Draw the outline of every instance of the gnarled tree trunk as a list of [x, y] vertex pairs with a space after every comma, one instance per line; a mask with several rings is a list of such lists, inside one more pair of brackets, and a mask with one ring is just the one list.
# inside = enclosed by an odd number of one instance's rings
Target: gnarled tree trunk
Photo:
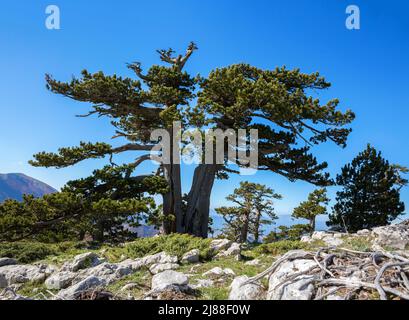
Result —
[[168, 234], [178, 232], [177, 227], [177, 222], [183, 219], [182, 204], [181, 176], [180, 161], [180, 155], [176, 152], [174, 152], [175, 145], [173, 128], [168, 128], [170, 147], [169, 160], [162, 164], [163, 176], [168, 183], [169, 191], [163, 195], [163, 212], [165, 219], [162, 224], [164, 234]]
[[242, 224], [240, 235], [240, 239], [239, 242], [241, 243], [245, 243], [247, 242], [249, 226], [249, 213], [248, 215], [247, 213], [243, 215], [241, 220]]
[[172, 215], [174, 216], [174, 220], [167, 219], [163, 222], [162, 226], [164, 234], [168, 234], [176, 232], [180, 232], [180, 230], [177, 230], [177, 222], [183, 220], [182, 203], [181, 189], [180, 164], [171, 164], [169, 165], [163, 165], [164, 177], [168, 183], [169, 187], [169, 192], [163, 195], [163, 213], [166, 218], [168, 218]]
[[260, 234], [260, 222], [262, 214], [261, 214], [260, 210], [256, 209], [256, 217], [254, 223], [254, 242], [257, 243], [259, 242]]
[[184, 230], [184, 232], [198, 237], [207, 238], [208, 234], [209, 222], [210, 198], [218, 166], [213, 164], [200, 164], [195, 170], [191, 189], [188, 195], [187, 202], [187, 208], [182, 225], [181, 226]]
[[311, 217], [309, 221], [310, 233], [311, 236], [314, 232], [316, 227], [316, 220], [315, 216], [313, 217]]

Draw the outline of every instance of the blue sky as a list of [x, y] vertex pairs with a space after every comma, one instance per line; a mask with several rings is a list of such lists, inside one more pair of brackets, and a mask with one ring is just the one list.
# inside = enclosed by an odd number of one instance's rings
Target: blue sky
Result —
[[[182, 51], [192, 39], [200, 46], [187, 67], [188, 72], [207, 75], [211, 69], [239, 62], [246, 62], [262, 68], [273, 68], [277, 66], [298, 67], [305, 72], [320, 71], [334, 86], [320, 95], [320, 99], [340, 98], [342, 109], [351, 108], [357, 116], [346, 150], [329, 143], [314, 148], [314, 152], [320, 161], [328, 161], [330, 174], [334, 175], [370, 142], [392, 162], [408, 166], [409, 70], [409, 1], [343, 1], [339, 0], [245, 1], [232, 0], [216, 1], [81, 1], [77, 0], [27, 1], [2, 1], [0, 15], [0, 120], [0, 173], [23, 172], [59, 188], [68, 180], [88, 175], [95, 168], [104, 165], [102, 161], [87, 161], [74, 167], [61, 170], [33, 168], [26, 163], [38, 151], [55, 151], [58, 147], [77, 145], [79, 141], [109, 141], [114, 132], [108, 121], [94, 118], [78, 119], [74, 115], [86, 112], [88, 106], [52, 94], [45, 89], [44, 74], [49, 72], [58, 79], [67, 80], [85, 68], [92, 72], [102, 70], [109, 74], [115, 73], [125, 76], [133, 76], [124, 64], [140, 60], [146, 68], [159, 61], [155, 49], [171, 47]], [[245, 179], [269, 185], [285, 197], [277, 205], [278, 214], [287, 214], [315, 188], [304, 182], [290, 183], [278, 175], [267, 173], [259, 173]], [[236, 176], [227, 181], [216, 181], [211, 206], [216, 207], [224, 203], [224, 197], [237, 186], [242, 177]], [[361, 12], [361, 29], [352, 31], [345, 28], [345, 8], [351, 4], [359, 5]], [[61, 11], [61, 30], [47, 30], [44, 23], [46, 18], [45, 9], [48, 4], [58, 5]], [[188, 191], [192, 167], [184, 168], [184, 192]], [[402, 191], [402, 198], [408, 205], [409, 191], [408, 187]], [[330, 194], [333, 199], [336, 188], [331, 188]], [[151, 170], [146, 165], [141, 172]]]

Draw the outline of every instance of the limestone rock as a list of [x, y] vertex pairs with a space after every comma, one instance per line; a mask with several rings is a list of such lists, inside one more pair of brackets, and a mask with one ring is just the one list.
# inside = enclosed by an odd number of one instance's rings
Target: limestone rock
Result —
[[0, 267], [0, 278], [2, 278], [4, 284], [4, 279], [6, 280], [8, 285], [17, 283], [36, 282], [43, 282], [46, 277], [45, 269], [41, 266], [27, 265], [8, 265], [6, 266]]
[[324, 238], [323, 240], [327, 245], [332, 247], [333, 246], [339, 246], [343, 244], [343, 240], [341, 238], [334, 236], [332, 237]]
[[128, 259], [116, 264], [120, 267], [133, 269], [131, 270], [136, 271], [137, 271], [141, 269], [144, 265], [145, 266], [144, 262], [140, 259], [132, 260], [133, 259]]
[[318, 241], [322, 241], [328, 246], [339, 246], [343, 244], [343, 242], [342, 237], [346, 235], [346, 234], [330, 232], [320, 231], [315, 231], [312, 235], [311, 237], [305, 236], [301, 238], [302, 243], [303, 242], [312, 242], [318, 240]]
[[217, 278], [224, 277], [235, 276], [235, 274], [233, 270], [229, 268], [227, 268], [223, 269], [219, 267], [215, 267], [202, 274], [203, 277]]
[[357, 232], [356, 234], [360, 236], [369, 236], [371, 232], [371, 231], [367, 229], [363, 229], [358, 231]]
[[74, 300], [79, 297], [78, 296], [87, 291], [98, 287], [103, 286], [105, 285], [105, 281], [99, 278], [94, 276], [91, 276], [87, 278], [74, 285], [60, 291], [57, 295], [58, 299], [69, 300]]
[[152, 284], [151, 286], [152, 290], [164, 290], [168, 287], [176, 286], [177, 287], [183, 287], [188, 285], [189, 280], [187, 276], [185, 274], [171, 270], [167, 270], [165, 271], [157, 274], [153, 276], [152, 280]]
[[194, 289], [205, 288], [213, 287], [215, 282], [209, 279], [198, 279], [196, 284], [190, 286]]
[[0, 301], [11, 300], [17, 301], [20, 300], [32, 300], [28, 298], [18, 294], [13, 290], [9, 288], [4, 289], [6, 290], [0, 291]]
[[301, 237], [300, 242], [304, 242], [307, 243], [312, 242], [312, 240], [310, 236], [306, 235], [305, 235]]
[[102, 261], [96, 253], [91, 252], [87, 252], [76, 256], [74, 258], [71, 262], [67, 262], [63, 265], [62, 270], [75, 272], [81, 269], [85, 269], [87, 268], [94, 267], [102, 263]]
[[199, 262], [200, 258], [200, 252], [198, 249], [194, 249], [184, 254], [181, 260], [182, 263], [195, 263]]
[[46, 279], [45, 284], [46, 288], [49, 289], [58, 289], [56, 290], [64, 289], [70, 286], [77, 275], [73, 272], [67, 271], [62, 271], [53, 274], [48, 278]]
[[6, 288], [8, 286], [8, 282], [6, 278], [3, 274], [0, 274], [0, 289], [2, 288]]
[[165, 271], [154, 275], [152, 279], [151, 290], [144, 295], [144, 300], [151, 300], [155, 299], [166, 300], [172, 299], [170, 300], [186, 299], [186, 295], [187, 296], [193, 293], [193, 289], [188, 285], [189, 279], [185, 274], [171, 270], [167, 270]]
[[234, 279], [230, 287], [231, 289], [229, 296], [229, 300], [259, 300], [263, 299], [265, 295], [265, 291], [260, 282], [254, 283], [250, 283], [243, 285], [243, 283], [249, 279], [248, 276], [239, 276]]
[[227, 257], [236, 256], [240, 256], [241, 252], [241, 245], [238, 243], [232, 243], [228, 249], [220, 252], [216, 255], [216, 258]]
[[149, 271], [153, 274], [157, 274], [166, 270], [174, 270], [180, 267], [178, 266], [180, 265], [173, 263], [160, 263], [156, 264], [153, 264], [149, 269]]
[[225, 239], [216, 239], [210, 242], [210, 249], [214, 252], [212, 253], [217, 253], [223, 250], [227, 250], [232, 244], [233, 243], [231, 240]]
[[92, 268], [82, 270], [78, 273], [78, 277], [75, 279], [74, 284], [82, 280], [92, 276], [97, 277], [102, 280], [106, 283], [109, 284], [118, 280], [125, 276], [126, 276], [134, 272], [129, 266], [125, 266], [120, 264], [113, 264], [105, 262]]
[[17, 261], [15, 259], [11, 258], [3, 257], [5, 258], [0, 258], [0, 267], [6, 266], [9, 265], [16, 265], [17, 263]]
[[258, 259], [253, 259], [253, 260], [245, 262], [245, 265], [252, 266], [256, 266], [260, 265], [260, 260]]
[[153, 264], [160, 263], [176, 263], [179, 261], [178, 260], [177, 256], [171, 256], [164, 252], [161, 252], [156, 254], [147, 256], [141, 259], [141, 261], [145, 266], [149, 266]]
[[271, 276], [269, 280], [269, 287], [267, 297], [268, 300], [310, 300], [314, 293], [314, 287], [312, 283], [314, 276], [304, 275], [291, 280], [290, 284], [284, 282], [296, 273], [305, 271], [317, 265], [313, 260], [301, 259], [292, 261], [287, 261], [281, 264]]
[[371, 235], [374, 239], [374, 245], [383, 248], [398, 250], [404, 250], [409, 248], [409, 220], [406, 221], [399, 224], [392, 225], [379, 227], [373, 229]]
[[44, 271], [47, 277], [59, 271], [59, 268], [57, 266], [53, 265], [46, 265], [45, 267], [45, 271]]

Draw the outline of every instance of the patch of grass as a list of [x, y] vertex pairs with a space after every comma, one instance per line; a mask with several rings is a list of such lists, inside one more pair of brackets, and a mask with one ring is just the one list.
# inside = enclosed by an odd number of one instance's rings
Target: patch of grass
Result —
[[117, 262], [123, 259], [123, 255], [127, 258], [138, 258], [164, 251], [171, 255], [175, 255], [181, 258], [183, 254], [193, 249], [199, 249], [200, 253], [200, 257], [202, 261], [209, 259], [211, 255], [210, 245], [211, 239], [203, 239], [183, 234], [174, 234], [170, 235], [147, 238], [141, 238], [127, 244], [114, 246], [106, 244], [99, 247], [97, 246], [90, 247], [83, 243], [77, 242], [48, 243], [34, 242], [16, 242], [10, 243], [6, 242], [0, 243], [0, 257], [7, 257], [14, 258], [21, 263], [31, 263], [39, 261], [47, 262], [59, 265], [68, 260], [72, 259], [74, 256], [85, 252], [92, 251], [112, 262]]
[[343, 246], [349, 249], [366, 252], [372, 251], [371, 246], [372, 248], [372, 243], [369, 238], [363, 237], [349, 237], [344, 239], [344, 244]]
[[209, 258], [211, 253], [209, 246], [212, 239], [203, 239], [184, 234], [173, 234], [170, 235], [138, 239], [135, 241], [125, 245], [124, 251], [127, 256], [131, 258], [139, 258], [144, 256], [158, 253], [163, 251], [171, 255], [175, 255], [181, 258], [183, 254], [193, 249], [199, 249], [201, 259], [205, 260]]
[[324, 241], [319, 239], [315, 239], [307, 244], [307, 247], [313, 250], [319, 248], [328, 247], [328, 244]]
[[203, 288], [199, 289], [199, 294], [198, 299], [201, 300], [228, 300], [229, 290], [227, 287], [210, 287], [208, 288]]
[[223, 268], [221, 269], [229, 268], [233, 270], [237, 276], [244, 275], [253, 276], [257, 274], [265, 269], [266, 265], [265, 263], [260, 263], [260, 265], [252, 266], [254, 265], [246, 265], [244, 261], [238, 261], [233, 258], [220, 258], [222, 259], [217, 259], [209, 261], [205, 263], [194, 265], [182, 265], [177, 271], [184, 273], [191, 273], [190, 270], [195, 265], [194, 272], [195, 275], [191, 277], [191, 281], [199, 278], [203, 278], [201, 275], [209, 270], [213, 268], [218, 267]]
[[4, 242], [0, 244], [0, 257], [6, 257], [13, 258], [17, 260], [21, 263], [30, 263], [42, 260], [52, 256], [53, 257], [69, 253], [75, 251], [79, 251], [81, 244], [72, 242], [61, 243], [57, 244], [52, 244], [36, 242], [14, 242], [12, 243]]
[[262, 244], [260, 245], [253, 250], [255, 254], [261, 255], [262, 254], [276, 255], [280, 255], [292, 250], [307, 249], [309, 246], [305, 243], [299, 241], [285, 240], [281, 240], [283, 241], [272, 242], [274, 243]]
[[[118, 294], [120, 296], [126, 296], [129, 294], [136, 299], [140, 299], [142, 297], [143, 293], [149, 290], [152, 276], [148, 272], [142, 270], [123, 278], [120, 280], [115, 282], [107, 287], [106, 289], [114, 294]], [[131, 283], [134, 283], [138, 285], [134, 288], [130, 289], [131, 290], [121, 291], [124, 286]]]
[[[270, 265], [273, 259], [271, 257], [263, 257], [258, 259], [262, 262], [258, 265], [253, 266], [246, 265], [244, 261], [238, 261], [233, 258], [225, 258], [209, 261], [205, 263], [194, 265], [186, 265], [178, 269], [178, 271], [188, 274], [193, 266], [194, 266], [194, 274], [189, 279], [189, 284], [195, 284], [197, 279], [204, 279], [209, 277], [203, 277], [202, 274], [215, 267], [219, 267], [223, 269], [228, 268], [232, 269], [237, 276], [246, 275], [250, 277], [256, 275], [265, 270], [268, 265]], [[229, 287], [234, 277], [228, 277], [224, 281], [219, 283], [216, 281], [214, 286], [207, 288], [202, 288], [198, 289], [198, 299], [203, 300], [227, 300], [230, 289]], [[263, 279], [263, 283], [265, 286], [267, 280]]]
[[29, 297], [32, 298], [38, 296], [39, 299], [43, 299], [45, 295], [45, 297], [49, 297], [51, 296], [50, 292], [55, 293], [59, 290], [48, 290], [43, 283], [33, 282], [27, 282], [23, 284], [22, 284], [20, 288], [17, 291], [17, 293], [25, 297]]

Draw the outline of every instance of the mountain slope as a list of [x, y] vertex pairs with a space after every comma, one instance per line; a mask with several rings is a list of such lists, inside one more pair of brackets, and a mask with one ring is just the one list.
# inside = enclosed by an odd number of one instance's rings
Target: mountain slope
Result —
[[0, 174], [0, 202], [1, 202], [7, 199], [12, 199], [21, 200], [24, 194], [30, 194], [36, 197], [40, 197], [46, 194], [53, 193], [57, 191], [50, 186], [40, 181], [20, 173], [12, 173], [10, 174]]

